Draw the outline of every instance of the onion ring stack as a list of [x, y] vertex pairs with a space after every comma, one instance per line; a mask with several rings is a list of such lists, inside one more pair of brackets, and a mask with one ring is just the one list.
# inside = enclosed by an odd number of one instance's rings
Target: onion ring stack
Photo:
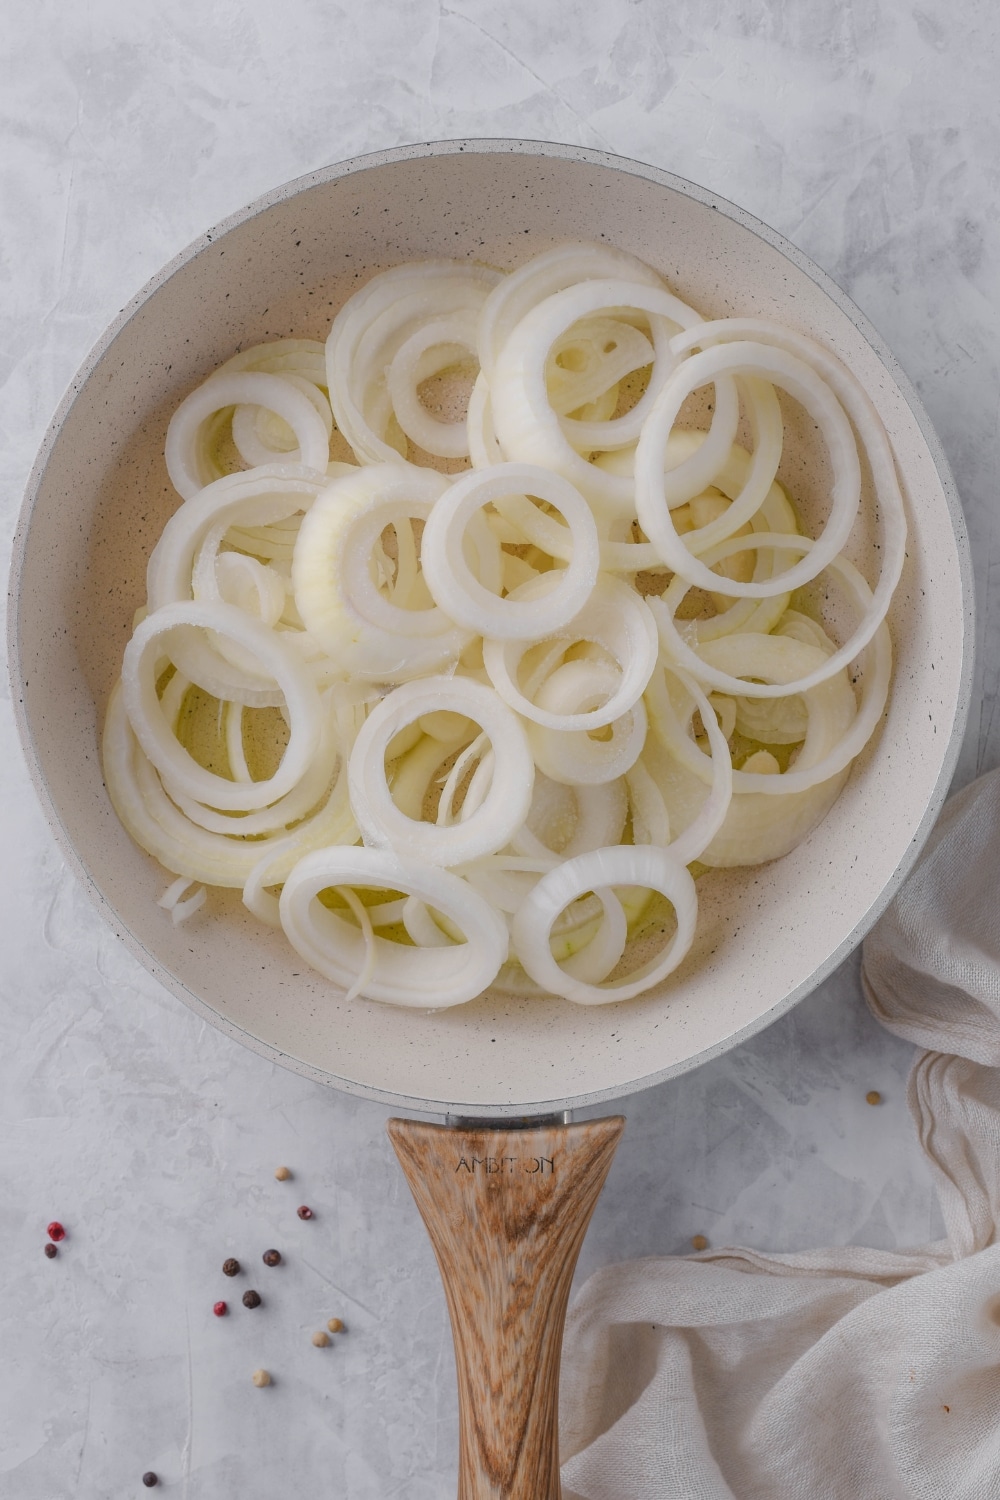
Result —
[[[298, 954], [348, 996], [428, 1010], [470, 1002], [491, 986], [590, 1005], [629, 1000], [662, 983], [690, 953], [697, 926], [696, 874], [712, 866], [757, 865], [793, 849], [828, 811], [884, 712], [892, 665], [885, 615], [903, 565], [906, 523], [893, 457], [875, 409], [847, 367], [802, 334], [751, 317], [706, 322], [647, 266], [610, 247], [571, 244], [551, 249], [510, 273], [444, 260], [401, 265], [373, 277], [338, 312], [326, 345], [290, 339], [238, 353], [185, 398], [169, 423], [165, 464], [181, 500], [148, 561], [147, 592], [106, 717], [103, 758], [111, 801], [132, 837], [175, 876], [161, 901], [169, 921], [188, 920], [205, 905], [203, 886], [235, 887], [260, 920], [281, 927]], [[807, 533], [787, 488], [786, 430], [793, 410], [821, 435], [821, 518]], [[844, 554], [875, 525], [879, 573], [871, 581]], [[329, 462], [334, 426], [358, 463]]]

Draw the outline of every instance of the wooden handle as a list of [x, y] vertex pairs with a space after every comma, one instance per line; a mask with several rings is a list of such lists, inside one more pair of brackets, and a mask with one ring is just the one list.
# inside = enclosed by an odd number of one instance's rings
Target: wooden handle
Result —
[[458, 1380], [460, 1436], [458, 1500], [561, 1500], [557, 1424], [558, 1387], [562, 1337], [571, 1281], [581, 1245], [625, 1124], [623, 1117], [583, 1123], [520, 1129], [454, 1128], [400, 1119], [389, 1120], [388, 1133], [432, 1241], [443, 1282], [452, 1325]]

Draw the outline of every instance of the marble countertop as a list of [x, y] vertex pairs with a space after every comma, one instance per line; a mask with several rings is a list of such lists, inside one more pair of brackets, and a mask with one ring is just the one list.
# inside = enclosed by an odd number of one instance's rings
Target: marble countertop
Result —
[[[978, 593], [977, 684], [958, 775], [962, 782], [1000, 763], [1000, 523], [997, 500], [1000, 319], [1000, 107], [996, 87], [1000, 15], [986, 0], [725, 0], [542, 5], [521, 0], [370, 0], [366, 3], [97, 0], [75, 8], [10, 0], [0, 61], [0, 500], [7, 551], [25, 480], [49, 417], [92, 342], [145, 280], [204, 229], [275, 184], [346, 156], [419, 139], [517, 135], [593, 145], [667, 168], [737, 202], [785, 234], [844, 286], [887, 340], [922, 395], [955, 472], [972, 535]], [[456, 1405], [449, 1328], [433, 1258], [383, 1132], [387, 1110], [288, 1074], [206, 1027], [139, 967], [105, 925], [63, 863], [38, 809], [17, 744], [5, 681], [0, 722], [2, 953], [0, 960], [0, 1245], [0, 1492], [9, 1500], [139, 1495], [145, 1469], [186, 1500], [267, 1500], [291, 1494], [435, 1500], [454, 1491]], [[937, 1205], [904, 1106], [911, 1049], [877, 1028], [862, 1004], [852, 961], [775, 1026], [723, 1058], [627, 1101], [628, 1129], [581, 1257], [580, 1277], [615, 1259], [687, 1250], [693, 1234], [775, 1250], [848, 1242], [893, 1247], [939, 1234]], [[46, 1223], [58, 1217], [70, 1231], [55, 1260], [42, 1257]], [[334, 1315], [347, 1325], [328, 1350], [311, 1347], [310, 1335]], [[228, 1283], [219, 1268], [232, 1254], [248, 1273]], [[275, 1372], [268, 1393], [249, 1382], [259, 1365]], [[253, 1284], [265, 1303], [248, 1312], [238, 1294]], [[228, 1293], [233, 1314], [216, 1320], [211, 1304]], [[259, 1259], [271, 1244], [286, 1256], [274, 1270]]]

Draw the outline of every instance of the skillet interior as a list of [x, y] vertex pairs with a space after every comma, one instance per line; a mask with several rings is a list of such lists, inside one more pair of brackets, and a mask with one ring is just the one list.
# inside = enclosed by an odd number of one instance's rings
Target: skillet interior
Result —
[[[947, 788], [969, 697], [971, 596], [967, 545], [952, 482], [916, 397], [856, 308], [792, 248], [731, 206], [662, 173], [585, 150], [513, 142], [469, 142], [410, 148], [338, 166], [284, 187], [212, 232], [161, 273], [124, 312], [88, 360], [53, 423], [30, 483], [15, 556], [12, 642], [19, 723], [35, 782], [59, 840], [110, 920], [144, 965], [197, 1011], [240, 1041], [310, 1076], [396, 1105], [479, 1116], [540, 1112], [607, 1099], [690, 1068], [770, 1022], [813, 987], [864, 934], [913, 860]], [[828, 819], [791, 856], [759, 869], [715, 873], [700, 882], [701, 917], [693, 952], [661, 990], [625, 1005], [591, 1009], [489, 993], [471, 1005], [432, 1016], [343, 999], [227, 893], [212, 893], [207, 914], [177, 929], [155, 903], [167, 879], [121, 829], [104, 793], [97, 747], [106, 699], [143, 592], [145, 557], [176, 502], [163, 465], [163, 434], [172, 409], [188, 390], [241, 345], [288, 335], [324, 338], [337, 305], [374, 269], [419, 256], [470, 258], [509, 268], [564, 239], [605, 239], [655, 265], [678, 293], [708, 315], [770, 315], [821, 339], [847, 360], [875, 400], [893, 444], [910, 511], [910, 557], [889, 618], [897, 660], [889, 713]], [[805, 424], [793, 422], [787, 474], [807, 513], [817, 504], [824, 454]], [[859, 535], [854, 556], [873, 577], [874, 535]]]

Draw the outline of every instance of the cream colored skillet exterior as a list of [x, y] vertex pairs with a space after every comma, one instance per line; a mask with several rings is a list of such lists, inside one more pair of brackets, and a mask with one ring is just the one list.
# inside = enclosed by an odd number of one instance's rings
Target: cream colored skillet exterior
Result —
[[[127, 306], [88, 358], [53, 420], [30, 480], [15, 545], [10, 612], [13, 693], [22, 742], [42, 804], [64, 852], [119, 935], [148, 969], [206, 1020], [267, 1057], [332, 1086], [418, 1111], [491, 1117], [545, 1113], [608, 1100], [690, 1069], [763, 1028], [803, 997], [862, 939], [910, 867], [948, 790], [970, 698], [973, 609], [970, 558], [960, 506], [944, 457], [917, 396], [876, 333], [841, 291], [780, 236], [714, 195], [658, 170], [598, 152], [532, 141], [457, 141], [413, 146], [345, 162], [285, 185], [212, 230], [172, 262]], [[509, 268], [552, 243], [569, 239], [607, 240], [647, 261], [705, 315], [755, 314], [777, 318], [822, 340], [850, 363], [878, 407], [893, 444], [909, 510], [910, 556], [889, 617], [897, 659], [888, 715], [827, 820], [790, 856], [764, 868], [713, 874], [701, 883], [701, 924], [693, 953], [661, 990], [625, 1005], [585, 1009], [555, 999], [521, 1000], [495, 994], [442, 1014], [414, 1013], [343, 998], [244, 912], [237, 894], [211, 894], [207, 913], [176, 929], [155, 902], [170, 878], [124, 834], [103, 789], [97, 746], [107, 695], [144, 590], [144, 559], [176, 500], [163, 467], [162, 440], [169, 413], [185, 393], [238, 347], [281, 335], [324, 337], [337, 304], [374, 269], [419, 256], [470, 258]], [[798, 475], [818, 472], [806, 433], [789, 437]], [[854, 553], [871, 562], [871, 536]]]

